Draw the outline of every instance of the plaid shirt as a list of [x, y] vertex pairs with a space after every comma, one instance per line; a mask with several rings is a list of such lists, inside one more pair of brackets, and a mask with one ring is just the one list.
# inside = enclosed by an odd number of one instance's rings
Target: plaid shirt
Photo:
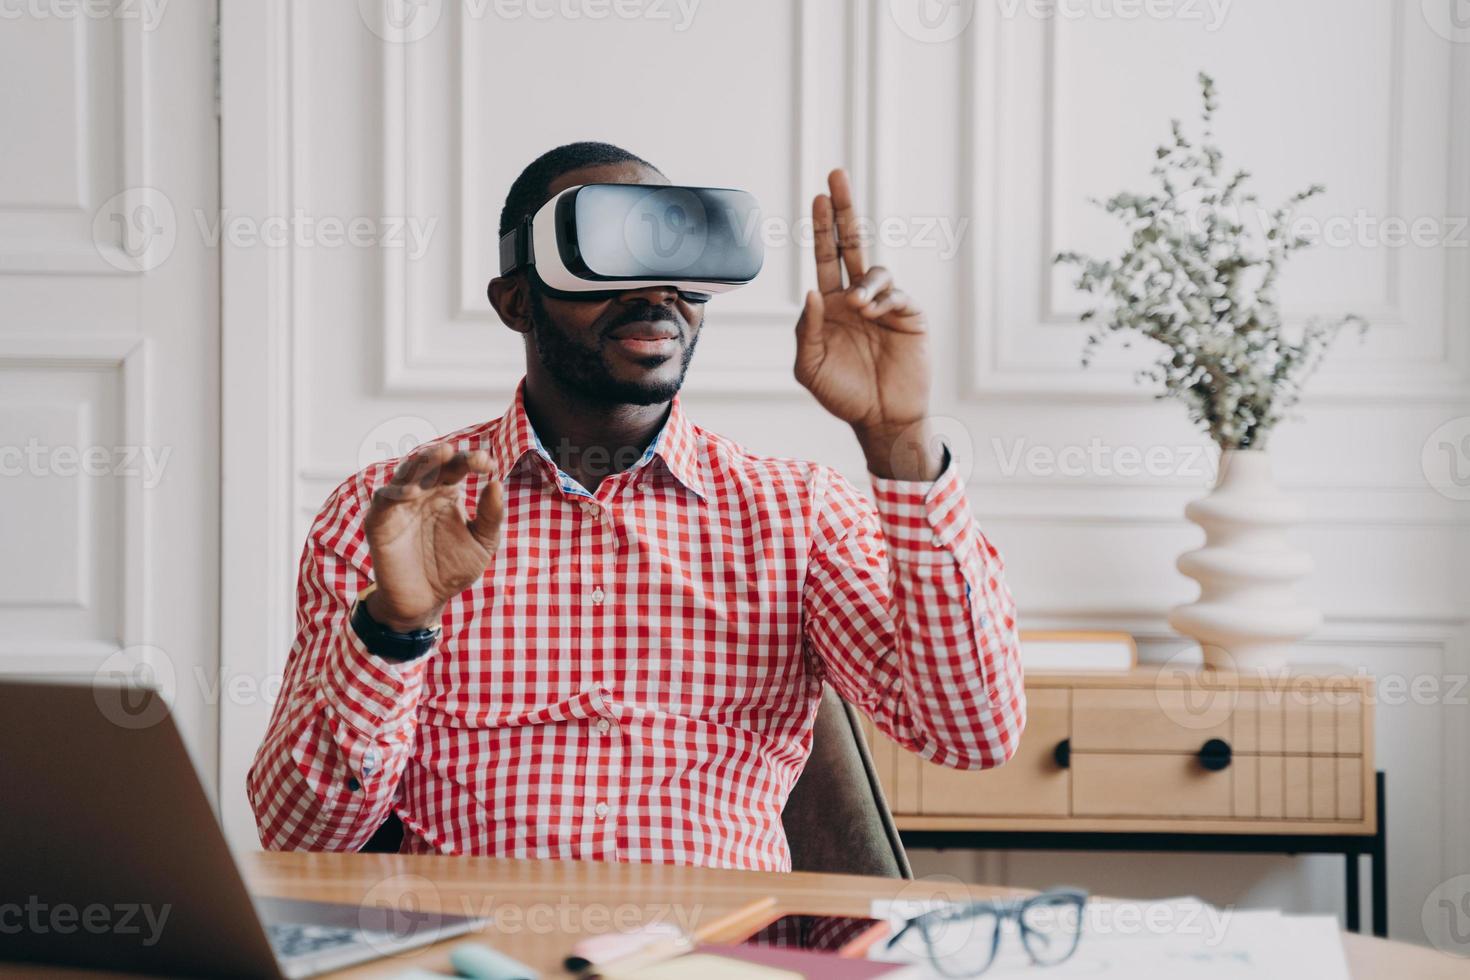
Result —
[[[443, 437], [460, 449], [487, 449], [505, 484], [506, 519], [498, 551], [480, 582], [448, 603], [437, 650], [408, 664], [371, 656], [348, 623], [351, 606], [373, 577], [363, 522], [374, 489], [390, 479], [396, 460], [369, 466], [334, 491], [312, 527], [300, 567], [297, 634], [273, 717], [247, 782], [263, 845], [273, 849], [355, 850], [394, 812], [404, 821], [406, 851], [525, 857], [662, 862], [772, 870], [790, 869], [780, 812], [809, 754], [813, 720], [824, 680], [903, 746], [936, 763], [963, 768], [995, 767], [1015, 752], [1025, 712], [1013, 607], [998, 554], [977, 528], [954, 465], [931, 484], [872, 479], [876, 504], [827, 466], [758, 456], [689, 422], [676, 399], [661, 433], [636, 466], [605, 478], [591, 494], [558, 469], [533, 433], [519, 392], [505, 417]], [[469, 508], [478, 499], [482, 477], [471, 474], [464, 489]]]

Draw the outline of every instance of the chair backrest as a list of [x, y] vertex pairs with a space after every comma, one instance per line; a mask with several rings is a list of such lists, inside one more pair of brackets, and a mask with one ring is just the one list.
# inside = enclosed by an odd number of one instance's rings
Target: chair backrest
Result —
[[[855, 710], [826, 686], [815, 721], [811, 757], [790, 796], [782, 817], [796, 871], [912, 878], [913, 873], [876, 774]], [[402, 823], [392, 814], [362, 850], [370, 852], [397, 852], [403, 835]]]
[[823, 694], [815, 722], [811, 757], [791, 794], [782, 816], [792, 856], [793, 870], [801, 871], [909, 878], [914, 876], [864, 740], [856, 711], [827, 686]]

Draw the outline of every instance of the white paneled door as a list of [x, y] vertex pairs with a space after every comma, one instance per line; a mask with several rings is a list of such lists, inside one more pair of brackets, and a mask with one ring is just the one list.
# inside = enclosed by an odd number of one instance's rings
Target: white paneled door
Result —
[[101, 670], [147, 675], [170, 692], [193, 757], [209, 783], [217, 777], [219, 331], [217, 253], [206, 232], [218, 210], [217, 125], [214, 102], [214, 3], [8, 3], [0, 13], [0, 289], [0, 672], [88, 677]]

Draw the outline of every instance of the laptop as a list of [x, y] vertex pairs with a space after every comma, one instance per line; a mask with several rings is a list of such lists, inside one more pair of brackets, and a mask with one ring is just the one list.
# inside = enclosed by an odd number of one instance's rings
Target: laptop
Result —
[[484, 921], [421, 909], [251, 898], [165, 702], [155, 691], [118, 679], [83, 683], [0, 679], [0, 960], [189, 976], [299, 978], [394, 954], [469, 932]]

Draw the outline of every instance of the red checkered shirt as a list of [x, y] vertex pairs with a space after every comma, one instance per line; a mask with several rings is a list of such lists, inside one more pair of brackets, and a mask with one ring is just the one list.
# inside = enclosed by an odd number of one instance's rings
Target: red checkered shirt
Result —
[[[508, 415], [443, 437], [461, 450], [486, 449], [505, 483], [506, 520], [499, 549], [480, 582], [447, 604], [437, 650], [411, 663], [394, 663], [370, 655], [348, 623], [352, 604], [373, 579], [363, 521], [374, 489], [390, 479], [396, 460], [369, 466], [332, 493], [310, 531], [300, 568], [297, 636], [266, 737], [249, 772], [248, 789], [263, 845], [272, 849], [356, 850], [395, 812], [406, 827], [404, 851], [655, 862], [777, 870], [791, 867], [780, 812], [809, 754], [813, 720], [824, 680], [898, 742], [932, 762], [960, 768], [994, 767], [1014, 754], [1026, 713], [1013, 608], [998, 554], [977, 527], [953, 464], [933, 484], [873, 479], [874, 502], [827, 466], [758, 456], [689, 422], [676, 399], [661, 433], [636, 466], [605, 478], [592, 495], [558, 469], [535, 436], [518, 392]], [[464, 489], [468, 509], [478, 498], [482, 478], [471, 474]]]

